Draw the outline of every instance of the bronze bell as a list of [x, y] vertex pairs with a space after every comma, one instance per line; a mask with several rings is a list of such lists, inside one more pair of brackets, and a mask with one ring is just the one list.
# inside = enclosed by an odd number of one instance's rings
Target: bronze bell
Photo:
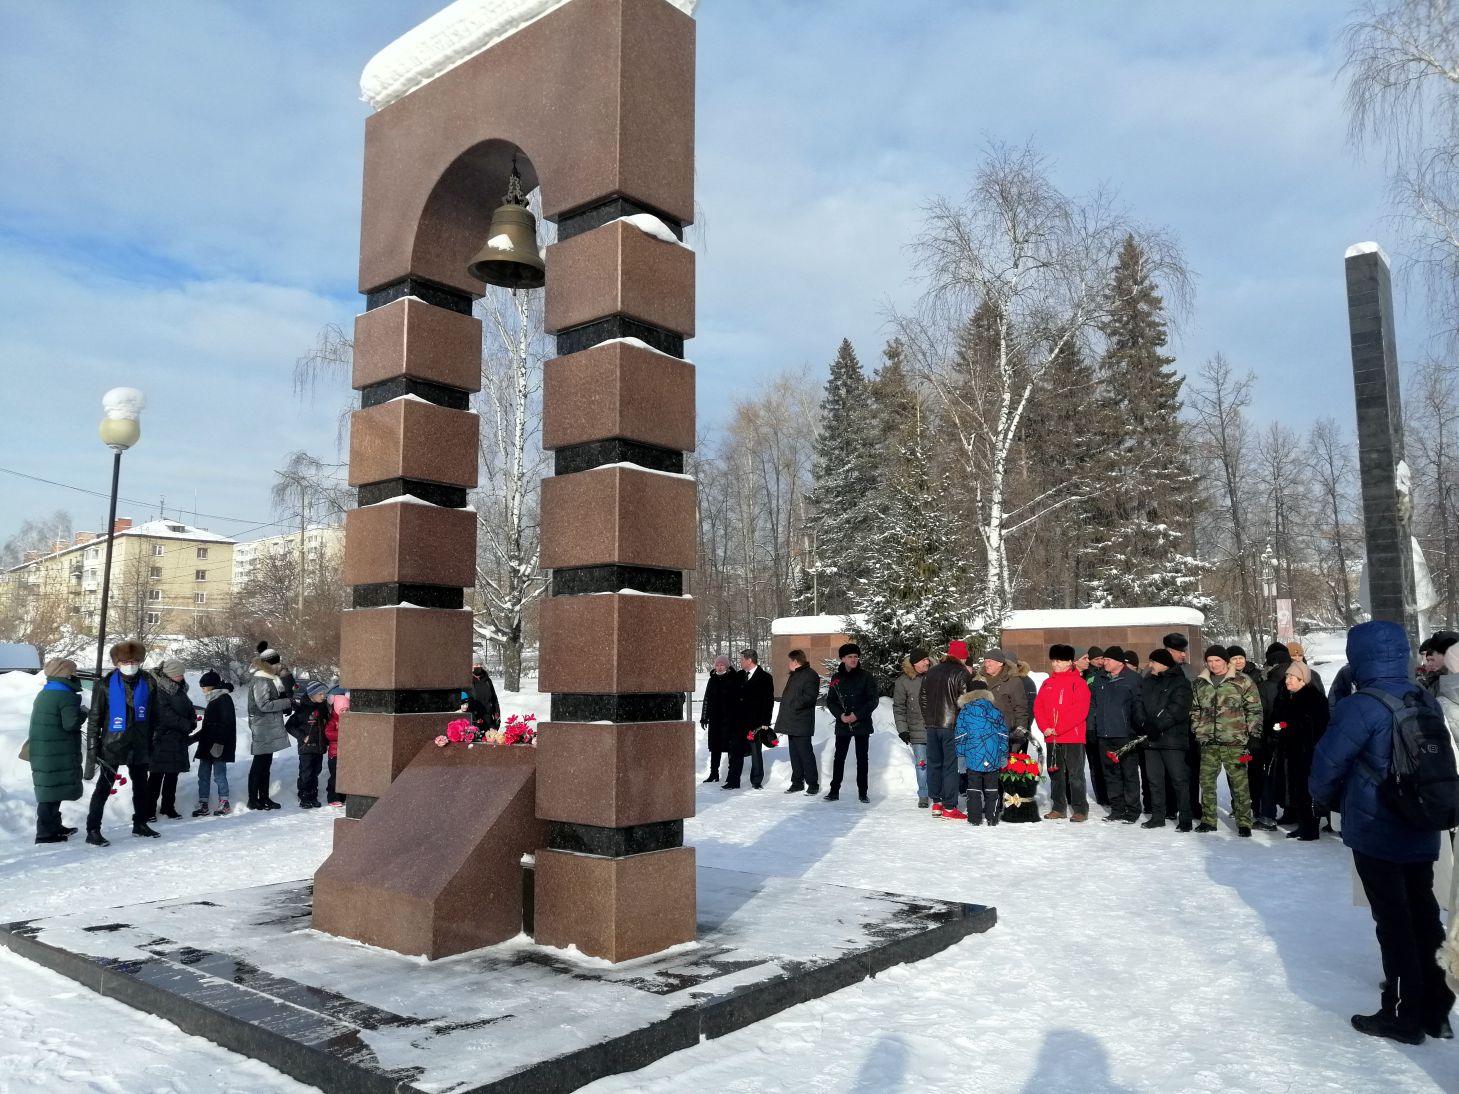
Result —
[[468, 274], [484, 282], [514, 290], [540, 288], [545, 284], [545, 263], [538, 247], [535, 218], [528, 208], [520, 186], [520, 179], [514, 163], [507, 193], [502, 204], [493, 212], [487, 241], [468, 266]]

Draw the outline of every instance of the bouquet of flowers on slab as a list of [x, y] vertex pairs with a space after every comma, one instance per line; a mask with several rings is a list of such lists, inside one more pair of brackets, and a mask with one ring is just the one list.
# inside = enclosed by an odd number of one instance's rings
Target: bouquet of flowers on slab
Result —
[[480, 744], [508, 746], [513, 745], [535, 745], [535, 714], [519, 715], [513, 713], [499, 729], [476, 725], [469, 718], [458, 718], [448, 724], [446, 733], [435, 738], [434, 743], [439, 747], [445, 747], [450, 744], [465, 744], [468, 748]]
[[1038, 761], [1025, 751], [1011, 752], [1005, 768], [1000, 772], [1000, 783], [1003, 789], [1003, 797], [1001, 819], [1010, 823], [1035, 822], [1040, 820], [1036, 799], [1036, 791], [1041, 770]]

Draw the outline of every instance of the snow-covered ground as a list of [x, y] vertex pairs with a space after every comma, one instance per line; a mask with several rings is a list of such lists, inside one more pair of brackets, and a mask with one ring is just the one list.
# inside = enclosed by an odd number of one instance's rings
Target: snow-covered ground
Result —
[[[916, 810], [913, 770], [884, 705], [872, 747], [872, 805], [788, 796], [785, 749], [772, 752], [765, 792], [699, 786], [699, 813], [685, 833], [705, 864], [890, 891], [995, 904], [1000, 924], [927, 961], [902, 967], [631, 1074], [595, 1083], [592, 1091], [887, 1091], [920, 1088], [1030, 1092], [1459, 1091], [1459, 1047], [1447, 1042], [1408, 1048], [1361, 1037], [1348, 1028], [1348, 1015], [1376, 1007], [1379, 967], [1369, 914], [1350, 904], [1348, 858], [1335, 837], [1308, 845], [1262, 834], [1239, 841], [1228, 825], [1211, 837], [1107, 825], [1055, 823], [976, 829]], [[331, 812], [292, 809], [292, 758], [275, 761], [281, 812], [164, 822], [162, 840], [135, 840], [126, 834], [124, 795], [111, 804], [112, 848], [33, 846], [28, 773], [15, 759], [30, 703], [17, 684], [0, 677], [0, 918], [11, 920], [74, 908], [97, 908], [306, 877], [328, 852]], [[0, 1091], [292, 1091], [307, 1089], [279, 1074], [0, 952]], [[1307, 643], [1327, 680], [1341, 664], [1341, 640]], [[506, 695], [508, 710], [546, 714], [544, 697]], [[825, 768], [831, 753], [828, 721], [816, 745]], [[232, 770], [241, 784], [247, 762]]]

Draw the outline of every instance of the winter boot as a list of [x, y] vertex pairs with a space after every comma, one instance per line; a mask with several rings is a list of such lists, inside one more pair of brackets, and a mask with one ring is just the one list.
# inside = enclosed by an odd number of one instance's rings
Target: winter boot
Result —
[[1252, 828], [1245, 826], [1239, 826], [1237, 832], [1238, 836], [1244, 838], [1249, 838], [1252, 833]]
[[205, 800], [199, 801], [196, 809], [192, 812], [191, 816], [195, 818], [207, 815], [209, 811], [209, 803]]
[[231, 814], [231, 806], [229, 800], [225, 798], [220, 800], [217, 809], [213, 811], [213, 816], [221, 816]]
[[832, 790], [823, 796], [823, 800], [831, 802], [839, 801], [839, 794], [837, 790]]
[[805, 788], [803, 783], [793, 783], [783, 792], [787, 794], [803, 793]]
[[181, 814], [176, 811], [175, 807], [169, 807], [160, 811], [160, 815], [169, 819], [181, 819]]
[[868, 795], [864, 794], [858, 794], [858, 801], [863, 804], [870, 804], [870, 799]]
[[1424, 1026], [1425, 1035], [1432, 1038], [1445, 1040], [1453, 1039], [1454, 1035], [1449, 1019], [1446, 1015]]
[[1277, 830], [1278, 826], [1276, 822], [1268, 818], [1257, 818], [1254, 822], [1254, 827], [1260, 830], [1268, 832], [1272, 832]]
[[138, 821], [133, 824], [132, 834], [137, 837], [158, 838], [160, 834], [154, 830], [144, 821]]
[[1177, 824], [1176, 829], [1177, 832], [1188, 833], [1192, 831], [1192, 824], [1190, 820], [1182, 820]]
[[63, 843], [67, 842], [68, 838], [64, 833], [44, 836], [36, 836], [34, 842], [37, 844], [46, 844]]
[[282, 808], [282, 804], [266, 797], [260, 804], [260, 807], [265, 810], [279, 810]]
[[1198, 833], [1212, 833], [1218, 830], [1215, 826], [1203, 821], [1200, 825], [1196, 826], [1195, 831]]
[[1080, 823], [1087, 822], [1088, 819], [1087, 814], [1081, 813], [1076, 813], [1071, 816], [1070, 821], [1073, 823]]
[[1144, 822], [1139, 826], [1143, 829], [1155, 829], [1167, 827], [1164, 819], [1152, 817], [1151, 819]]
[[917, 807], [922, 809], [929, 808], [930, 800], [924, 796], [918, 799]]
[[87, 831], [86, 842], [87, 844], [95, 846], [105, 847], [110, 845], [110, 841], [103, 836], [100, 831], [92, 829]]
[[1064, 811], [1057, 809], [1052, 809], [1043, 815], [1043, 820], [1064, 820], [1066, 815]]
[[1352, 1015], [1351, 1022], [1353, 1028], [1364, 1034], [1390, 1039], [1406, 1044], [1415, 1045], [1422, 1044], [1425, 1039], [1425, 1033], [1421, 1028], [1401, 1021], [1392, 1013], [1382, 1010], [1372, 1015]]

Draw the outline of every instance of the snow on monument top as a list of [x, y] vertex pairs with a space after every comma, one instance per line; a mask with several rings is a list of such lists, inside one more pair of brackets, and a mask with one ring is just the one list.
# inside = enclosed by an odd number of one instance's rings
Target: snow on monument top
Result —
[[[361, 97], [378, 111], [572, 0], [456, 0], [381, 50], [368, 62], [361, 76]], [[692, 17], [700, 0], [664, 0]]]
[[1391, 265], [1389, 258], [1384, 250], [1377, 242], [1369, 241], [1354, 244], [1347, 248], [1344, 255], [1345, 259], [1365, 254], [1377, 253], [1385, 265]]

